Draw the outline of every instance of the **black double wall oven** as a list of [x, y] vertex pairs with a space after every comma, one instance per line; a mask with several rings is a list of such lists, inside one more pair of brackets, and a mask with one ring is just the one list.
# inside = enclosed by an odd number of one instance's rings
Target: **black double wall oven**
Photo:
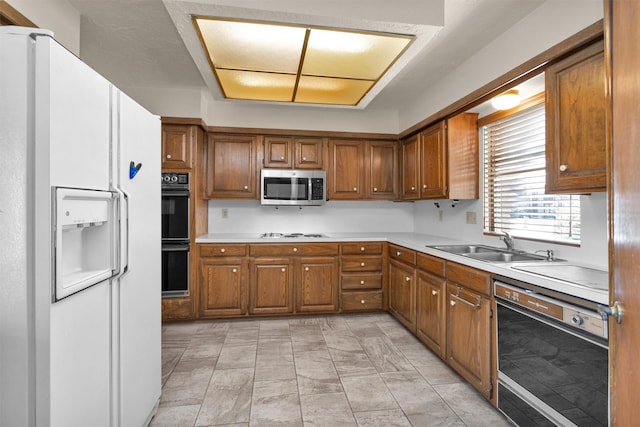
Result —
[[180, 296], [185, 296], [189, 294], [189, 279], [190, 227], [190, 178], [189, 173], [166, 173], [162, 174], [162, 183], [161, 187], [162, 195], [162, 293], [163, 297]]

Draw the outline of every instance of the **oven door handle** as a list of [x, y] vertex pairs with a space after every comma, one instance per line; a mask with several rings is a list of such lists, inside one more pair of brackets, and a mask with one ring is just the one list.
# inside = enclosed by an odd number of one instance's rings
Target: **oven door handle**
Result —
[[189, 244], [185, 244], [187, 245], [162, 245], [162, 251], [169, 252], [188, 252], [190, 249]]
[[181, 197], [189, 197], [190, 195], [190, 191], [188, 190], [162, 190], [161, 192], [161, 196], [164, 197], [170, 196]]

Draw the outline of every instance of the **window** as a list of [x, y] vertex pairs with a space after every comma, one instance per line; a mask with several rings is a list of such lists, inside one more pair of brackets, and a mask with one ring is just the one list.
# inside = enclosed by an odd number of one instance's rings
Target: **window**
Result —
[[482, 119], [480, 123], [480, 130], [484, 145], [484, 224], [485, 232], [505, 231], [517, 237], [546, 241], [571, 243], [576, 244], [580, 242], [580, 200], [578, 195], [553, 195], [545, 194], [545, 111], [543, 97], [538, 97], [532, 106], [530, 102], [527, 108], [508, 115], [497, 113]]

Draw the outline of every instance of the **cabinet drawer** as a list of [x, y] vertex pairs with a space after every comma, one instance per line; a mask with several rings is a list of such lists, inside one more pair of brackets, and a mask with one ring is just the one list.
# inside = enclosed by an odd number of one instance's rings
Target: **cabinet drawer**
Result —
[[382, 273], [376, 274], [356, 274], [342, 275], [341, 280], [342, 289], [347, 290], [372, 289], [382, 289]]
[[441, 277], [445, 277], [445, 260], [440, 258], [425, 254], [421, 253], [417, 253], [417, 266], [420, 270], [431, 273], [437, 276]]
[[306, 243], [298, 244], [293, 243], [289, 244], [256, 244], [250, 245], [250, 256], [278, 256], [327, 255], [338, 255], [338, 244], [318, 243]]
[[200, 244], [200, 256], [203, 257], [228, 256], [246, 256], [246, 251], [247, 245], [241, 244]]
[[470, 267], [455, 263], [449, 262], [447, 265], [447, 281], [456, 283], [470, 289], [481, 293], [490, 297], [490, 273]]
[[346, 292], [342, 294], [341, 306], [343, 311], [373, 310], [382, 310], [382, 291], [366, 291], [364, 292]]
[[376, 271], [382, 271], [382, 258], [379, 256], [363, 256], [361, 257], [352, 256], [348, 257], [342, 257], [342, 272], [353, 272]]
[[357, 242], [355, 243], [346, 243], [341, 245], [342, 254], [346, 255], [365, 254], [363, 255], [376, 254], [382, 254], [382, 242]]
[[416, 262], [416, 251], [399, 246], [391, 244], [389, 244], [389, 257], [403, 262], [407, 264], [415, 266]]

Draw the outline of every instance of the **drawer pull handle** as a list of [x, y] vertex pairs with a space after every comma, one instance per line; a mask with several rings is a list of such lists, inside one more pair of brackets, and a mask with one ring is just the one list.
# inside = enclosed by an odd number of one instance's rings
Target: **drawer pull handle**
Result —
[[232, 270], [233, 273], [236, 273], [237, 271], [236, 267], [235, 269], [234, 267]]
[[567, 171], [568, 170], [568, 166], [566, 165], [560, 165], [559, 168], [560, 171], [563, 172]]
[[360, 304], [364, 304], [367, 302], [364, 300], [359, 301], [362, 303]]
[[293, 252], [297, 252], [298, 250], [295, 246], [293, 249]]
[[365, 266], [365, 263], [363, 262], [362, 261], [360, 265], [362, 266], [360, 267], [363, 267]]
[[365, 283], [365, 280], [361, 280], [360, 283], [362, 285], [366, 284]]
[[365, 247], [360, 247], [360, 251], [363, 252], [365, 251]]
[[435, 290], [432, 290], [432, 295], [434, 295], [434, 296], [438, 294], [439, 293]]
[[308, 272], [309, 271], [309, 267], [305, 267], [305, 271]]
[[221, 253], [225, 253], [226, 251], [226, 249], [225, 248], [221, 248], [220, 251]]

